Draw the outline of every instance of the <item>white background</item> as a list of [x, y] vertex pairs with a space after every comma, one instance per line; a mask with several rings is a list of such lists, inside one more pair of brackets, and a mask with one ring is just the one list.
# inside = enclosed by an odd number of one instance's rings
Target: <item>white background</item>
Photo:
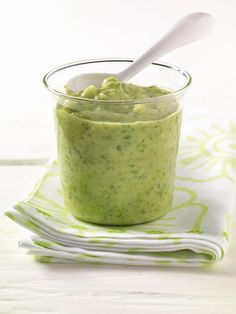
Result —
[[[162, 60], [185, 68], [193, 75], [193, 83], [186, 97], [185, 106], [185, 115], [226, 115], [236, 119], [236, 99], [235, 94], [236, 72], [236, 0], [70, 0], [0, 0], [0, 40], [1, 44], [0, 73], [1, 97], [0, 108], [0, 212], [24, 197], [31, 189], [43, 168], [45, 161], [52, 156], [55, 149], [54, 130], [51, 104], [52, 100], [42, 85], [42, 77], [47, 71], [56, 66], [76, 60], [102, 57], [137, 57], [157, 40], [172, 23], [185, 14], [194, 11], [207, 11], [217, 18], [217, 28], [210, 37], [165, 56]], [[143, 313], [178, 314], [236, 314], [236, 236], [232, 236], [230, 249], [225, 259], [210, 270], [198, 270], [109, 266], [73, 265], [45, 265], [37, 263], [21, 249], [17, 248], [17, 242], [22, 237], [23, 229], [11, 222], [0, 214], [0, 314], [66, 314], [70, 313], [89, 314]]]
[[235, 115], [235, 91], [236, 73], [235, 69], [236, 43], [235, 34], [236, 0], [98, 0], [44, 0], [38, 1], [26, 0], [16, 1], [2, 1], [0, 13], [1, 47], [0, 81], [1, 87], [0, 142], [0, 158], [4, 164], [8, 159], [34, 159], [38, 163], [42, 159], [48, 159], [54, 150], [54, 132], [51, 106], [52, 100], [42, 84], [42, 77], [49, 70], [56, 66], [69, 62], [84, 59], [103, 57], [137, 57], [156, 41], [168, 28], [174, 22], [185, 14], [194, 11], [205, 11], [214, 15], [217, 21], [217, 26], [214, 33], [209, 37], [201, 41], [175, 51], [165, 56], [161, 60], [175, 64], [185, 68], [192, 74], [193, 84], [186, 97], [185, 108], [185, 115], [194, 114], [202, 114]]

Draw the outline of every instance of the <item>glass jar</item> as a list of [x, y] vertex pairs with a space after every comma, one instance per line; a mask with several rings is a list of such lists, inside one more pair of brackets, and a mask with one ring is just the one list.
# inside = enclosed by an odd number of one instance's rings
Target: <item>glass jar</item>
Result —
[[148, 222], [156, 219], [167, 213], [171, 208], [173, 197], [175, 181], [176, 162], [181, 124], [183, 97], [187, 88], [191, 82], [191, 76], [185, 71], [178, 67], [162, 63], [154, 63], [132, 78], [132, 83], [144, 86], [156, 85], [170, 91], [168, 94], [153, 98], [129, 100], [100, 100], [88, 99], [67, 95], [64, 88], [65, 84], [74, 76], [84, 73], [104, 72], [109, 73], [118, 73], [128, 66], [133, 60], [127, 59], [100, 59], [76, 62], [59, 67], [46, 74], [44, 78], [44, 83], [47, 88], [54, 96], [54, 108], [57, 133], [58, 151], [58, 160], [61, 182], [64, 198], [65, 208], [77, 218], [87, 222], [108, 225], [130, 225]]

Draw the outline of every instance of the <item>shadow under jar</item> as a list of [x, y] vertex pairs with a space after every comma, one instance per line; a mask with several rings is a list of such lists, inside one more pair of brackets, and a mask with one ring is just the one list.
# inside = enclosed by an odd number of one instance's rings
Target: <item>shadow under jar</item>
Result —
[[133, 60], [119, 59], [101, 59], [77, 62], [58, 67], [44, 76], [44, 84], [55, 96], [54, 108], [57, 131], [58, 151], [58, 158], [65, 208], [76, 217], [87, 222], [108, 225], [130, 225], [148, 222], [156, 219], [167, 213], [171, 208], [173, 197], [175, 181], [176, 162], [181, 124], [182, 107], [183, 97], [187, 88], [191, 82], [191, 77], [187, 72], [175, 66], [159, 63], [152, 64], [132, 79], [132, 83], [143, 86], [156, 85], [169, 91], [167, 95], [146, 99], [108, 100], [85, 99], [66, 94], [64, 86], [72, 77], [82, 73], [97, 72], [116, 73], [124, 69]]

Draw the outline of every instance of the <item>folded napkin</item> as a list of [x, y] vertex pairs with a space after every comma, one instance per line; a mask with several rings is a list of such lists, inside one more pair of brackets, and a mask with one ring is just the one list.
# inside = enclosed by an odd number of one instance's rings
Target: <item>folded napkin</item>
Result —
[[77, 220], [64, 209], [62, 194], [58, 171], [58, 166], [55, 161], [48, 164], [46, 171], [31, 194], [24, 200], [19, 202], [11, 209], [7, 210], [5, 214], [14, 221], [34, 233], [27, 239], [20, 241], [19, 246], [25, 248], [39, 260], [43, 262], [82, 262], [118, 264], [145, 266], [182, 266], [197, 267], [211, 264], [222, 259], [226, 252], [228, 246], [230, 222], [234, 206], [234, 198], [236, 175], [236, 124], [229, 121], [218, 119], [211, 121], [205, 118], [196, 118], [183, 122], [181, 142], [177, 166], [176, 186], [173, 206], [167, 214], [160, 219], [152, 222], [128, 227], [102, 226], [87, 223]]

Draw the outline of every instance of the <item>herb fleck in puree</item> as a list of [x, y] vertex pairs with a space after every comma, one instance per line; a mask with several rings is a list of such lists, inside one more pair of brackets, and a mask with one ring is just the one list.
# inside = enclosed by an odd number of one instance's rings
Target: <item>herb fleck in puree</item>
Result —
[[[77, 100], [65, 100], [58, 103], [56, 109], [56, 114], [58, 125], [58, 154], [65, 206], [73, 215], [82, 220], [94, 223], [116, 225], [131, 225], [151, 221], [161, 216], [171, 208], [175, 178], [175, 169], [181, 121], [181, 113], [179, 105], [172, 95], [155, 99], [151, 98], [169, 94], [170, 91], [153, 86], [143, 87], [132, 84], [126, 84], [111, 76], [105, 79], [100, 88], [89, 86], [84, 90], [76, 93], [66, 88], [67, 94], [81, 98]], [[136, 100], [140, 101], [133, 103], [127, 104], [126, 100]], [[116, 104], [113, 100], [124, 100], [124, 103]], [[99, 105], [92, 100], [100, 100]]]

